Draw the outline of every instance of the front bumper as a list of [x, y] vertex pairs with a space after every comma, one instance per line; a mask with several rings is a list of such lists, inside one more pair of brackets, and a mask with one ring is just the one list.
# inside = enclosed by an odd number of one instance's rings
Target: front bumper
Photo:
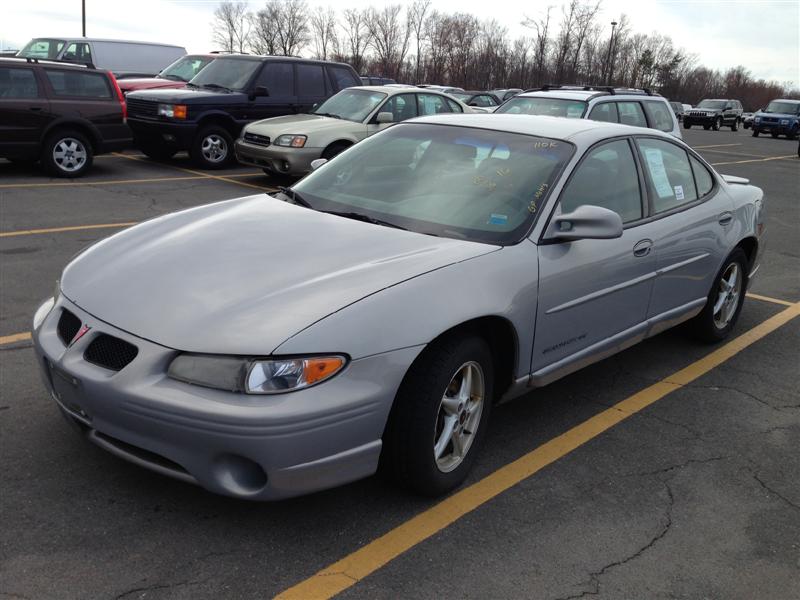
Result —
[[237, 160], [241, 163], [267, 169], [274, 172], [294, 176], [302, 176], [311, 171], [311, 161], [320, 158], [323, 150], [322, 148], [292, 148], [272, 145], [268, 146], [262, 146], [248, 143], [239, 137], [235, 143], [235, 152]]
[[193, 142], [197, 128], [197, 124], [193, 122], [181, 123], [163, 120], [152, 120], [132, 118], [128, 118], [128, 124], [133, 134], [135, 144], [143, 144], [153, 146], [166, 146], [181, 150], [188, 150]]
[[[62, 296], [37, 330], [33, 332], [34, 347], [48, 391], [64, 415], [97, 445], [129, 461], [177, 479], [198, 484], [215, 493], [255, 500], [280, 499], [332, 487], [371, 475], [377, 469], [383, 430], [397, 389], [407, 369], [422, 348], [403, 349], [352, 361], [343, 372], [321, 385], [291, 393], [272, 396], [249, 396], [185, 384], [166, 377], [166, 370], [177, 351], [131, 335], [97, 319]], [[84, 361], [84, 351], [98, 333], [107, 333], [136, 345], [139, 351], [135, 359], [118, 373]], [[64, 307], [93, 329], [67, 349], [57, 334], [57, 323]]]
[[684, 125], [713, 125], [718, 118], [722, 118], [721, 115], [716, 115], [706, 116], [685, 114], [683, 118]]
[[798, 131], [798, 125], [790, 121], [781, 125], [780, 121], [765, 121], [761, 118], [760, 122], [753, 121], [752, 126], [753, 129], [759, 132], [768, 133], [775, 133], [782, 135], [796, 134]]

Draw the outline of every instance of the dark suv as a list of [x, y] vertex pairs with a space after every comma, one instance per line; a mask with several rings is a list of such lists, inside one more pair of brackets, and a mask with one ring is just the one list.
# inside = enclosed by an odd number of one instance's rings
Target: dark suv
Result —
[[218, 57], [189, 82], [185, 88], [174, 90], [147, 90], [129, 93], [127, 97], [129, 124], [134, 134], [135, 144], [148, 156], [158, 159], [168, 158], [181, 150], [188, 150], [192, 159], [198, 166], [211, 169], [224, 167], [234, 159], [233, 143], [246, 123], [262, 119], [306, 112], [340, 90], [361, 84], [358, 74], [347, 64], [288, 57], [267, 57], [233, 55]]
[[684, 128], [689, 129], [694, 125], [702, 125], [705, 130], [713, 129], [718, 130], [724, 126], [730, 126], [732, 131], [737, 131], [739, 126], [742, 121], [743, 109], [741, 102], [734, 99], [704, 99], [696, 106], [684, 114], [683, 120]]
[[126, 125], [125, 102], [112, 73], [84, 66], [32, 59], [0, 58], [0, 156], [15, 162], [34, 162], [38, 159], [51, 175], [63, 177], [79, 177], [91, 167], [95, 154], [123, 149], [131, 143], [131, 133]]

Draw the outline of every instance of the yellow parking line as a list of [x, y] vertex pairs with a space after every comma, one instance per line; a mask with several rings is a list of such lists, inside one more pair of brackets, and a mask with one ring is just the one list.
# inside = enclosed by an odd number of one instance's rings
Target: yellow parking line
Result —
[[31, 332], [25, 332], [21, 333], [4, 336], [0, 336], [0, 346], [14, 343], [31, 339]]
[[470, 512], [631, 416], [678, 389], [690, 383], [785, 324], [800, 314], [800, 302], [789, 307], [685, 368], [631, 396], [553, 439], [474, 484], [463, 489], [305, 580], [278, 595], [278, 600], [301, 599], [305, 600], [329, 598], [351, 587], [392, 560], [435, 534]]
[[776, 304], [786, 306], [792, 306], [795, 304], [789, 301], [783, 300], [761, 295], [748, 292], [747, 297], [757, 300]]
[[752, 159], [736, 161], [723, 162], [715, 163], [711, 163], [712, 166], [735, 164], [770, 161], [788, 159], [796, 157], [796, 155], [786, 155], [784, 156], [779, 156], [769, 157], [758, 159]]
[[[191, 176], [179, 176], [152, 178], [117, 180], [88, 181], [82, 180], [78, 181], [74, 180], [42, 183], [32, 183], [0, 184], [0, 189], [29, 188], [82, 186], [93, 186], [127, 184], [164, 182], [209, 179], [219, 179], [225, 181], [225, 178], [206, 175], [196, 171], [186, 171], [194, 174]], [[242, 177], [265, 176], [260, 172], [249, 172], [243, 173], [231, 174], [225, 177]], [[274, 191], [278, 188], [268, 188], [231, 180], [230, 182], [251, 187], [256, 187], [268, 191]]]
[[74, 231], [110, 228], [122, 228], [131, 226], [137, 224], [137, 222], [122, 222], [119, 223], [70, 226], [41, 229], [20, 230], [4, 232], [0, 232], [0, 238], [52, 233], [56, 233]]
[[714, 145], [696, 146], [692, 147], [695, 149], [706, 149], [722, 147], [740, 146], [743, 144], [739, 143], [730, 143], [728, 144], [718, 144]]

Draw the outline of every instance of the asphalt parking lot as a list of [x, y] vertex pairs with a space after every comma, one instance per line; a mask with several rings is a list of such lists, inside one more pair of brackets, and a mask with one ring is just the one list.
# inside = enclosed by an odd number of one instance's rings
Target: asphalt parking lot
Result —
[[76, 181], [49, 179], [35, 168], [0, 162], [0, 516], [0, 598], [207, 598], [326, 597], [339, 592], [343, 598], [605, 598], [800, 599], [800, 257], [800, 166], [796, 141], [750, 136], [750, 132], [692, 130], [683, 137], [722, 173], [746, 177], [766, 191], [768, 249], [732, 339], [721, 346], [705, 346], [673, 330], [495, 410], [485, 446], [464, 489], [440, 502], [408, 495], [376, 477], [311, 496], [275, 503], [250, 503], [217, 496], [131, 465], [85, 442], [68, 427], [41, 386], [28, 336], [31, 316], [69, 259], [86, 245], [134, 223], [170, 211], [269, 190], [283, 184], [248, 166], [213, 172], [196, 171], [181, 154], [169, 163], [155, 163], [133, 151], [98, 158], [89, 176]]

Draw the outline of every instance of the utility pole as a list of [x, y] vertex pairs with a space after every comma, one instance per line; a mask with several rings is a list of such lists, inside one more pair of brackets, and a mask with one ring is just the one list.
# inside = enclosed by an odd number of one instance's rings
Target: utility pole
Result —
[[85, 4], [85, 0], [82, 0], [82, 35], [85, 39], [86, 35], [86, 17]]
[[614, 41], [614, 34], [617, 23], [616, 21], [611, 21], [612, 28], [611, 35], [609, 43], [605, 68], [605, 79], [606, 84], [610, 84], [610, 79], [611, 67], [610, 62], [612, 46]]

